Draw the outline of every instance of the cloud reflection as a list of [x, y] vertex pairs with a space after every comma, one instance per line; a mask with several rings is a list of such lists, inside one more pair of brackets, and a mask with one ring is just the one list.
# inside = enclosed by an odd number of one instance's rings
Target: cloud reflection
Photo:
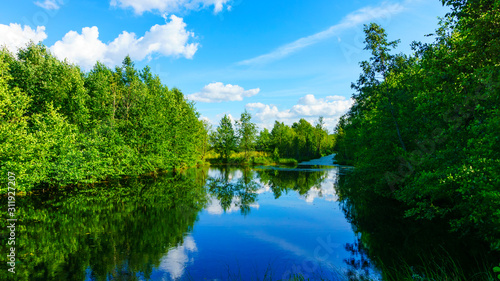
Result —
[[319, 187], [312, 187], [307, 193], [304, 198], [307, 203], [313, 203], [316, 198], [321, 198], [327, 201], [337, 201], [338, 197], [334, 188], [337, 177], [337, 172], [330, 171], [327, 176], [325, 180], [322, 181]]
[[[240, 198], [235, 196], [232, 200], [230, 207], [224, 211], [224, 209], [222, 206], [221, 201], [214, 197], [210, 197], [210, 202], [208, 206], [204, 209], [210, 214], [213, 215], [220, 215], [224, 213], [230, 213], [237, 212], [241, 210], [241, 200]], [[251, 203], [253, 204], [249, 204], [249, 207], [256, 209], [259, 209], [260, 205], [257, 203]]]
[[188, 264], [194, 262], [194, 257], [189, 258], [189, 256], [198, 251], [196, 244], [192, 236], [190, 235], [186, 237], [185, 236], [183, 244], [182, 244], [170, 249], [166, 255], [161, 258], [160, 262], [159, 269], [170, 275], [171, 279], [175, 280], [181, 278], [184, 274], [185, 269]]

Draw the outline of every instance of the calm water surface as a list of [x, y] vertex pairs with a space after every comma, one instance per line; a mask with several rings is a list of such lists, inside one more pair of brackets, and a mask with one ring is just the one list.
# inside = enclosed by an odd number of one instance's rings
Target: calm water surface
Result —
[[352, 266], [352, 263], [361, 265], [361, 258], [348, 250], [357, 240], [337, 201], [334, 186], [339, 168], [315, 168], [305, 167], [293, 169], [254, 169], [250, 170], [209, 168], [207, 186], [209, 195], [208, 204], [198, 215], [198, 220], [191, 231], [187, 232], [183, 242], [170, 249], [161, 260], [159, 265], [152, 274], [153, 279], [175, 279], [188, 276], [194, 279], [234, 279], [261, 280], [266, 274], [273, 275], [273, 280], [285, 278], [294, 273], [299, 273], [308, 278], [321, 278], [337, 279], [355, 273], [376, 276], [365, 263], [365, 271]]
[[17, 280], [274, 280], [287, 279], [295, 273], [311, 279], [346, 280], [367, 277], [375, 279], [379, 276], [359, 247], [358, 240], [337, 201], [335, 189], [339, 168], [331, 166], [299, 166], [299, 168], [275, 168], [263, 167], [251, 168], [217, 167], [190, 170], [181, 175], [164, 175], [157, 178], [130, 179], [110, 182], [91, 188], [66, 190], [61, 192], [42, 192], [19, 199], [19, 209], [22, 216], [18, 247], [19, 257]]

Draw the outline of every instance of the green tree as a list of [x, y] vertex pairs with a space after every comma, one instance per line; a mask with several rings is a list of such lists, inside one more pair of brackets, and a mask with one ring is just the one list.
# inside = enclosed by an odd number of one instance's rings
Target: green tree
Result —
[[68, 117], [68, 121], [82, 127], [88, 122], [89, 115], [89, 111], [86, 105], [89, 97], [84, 85], [83, 75], [78, 66], [63, 62], [54, 57], [46, 47], [42, 45], [29, 44], [27, 48], [18, 50], [17, 59], [12, 58], [9, 62], [10, 73], [13, 78], [10, 82], [12, 86], [17, 87], [27, 94], [32, 100], [29, 114], [42, 113], [45, 109], [47, 104], [52, 103], [55, 108], [59, 108], [62, 114]]
[[230, 118], [226, 115], [224, 115], [220, 122], [218, 127], [215, 132], [210, 135], [210, 140], [212, 144], [213, 149], [218, 153], [223, 160], [227, 162], [231, 153], [236, 149], [236, 142], [237, 138]]
[[121, 66], [111, 69], [98, 62], [90, 72], [84, 74], [79, 67], [59, 60], [53, 56], [45, 46], [31, 44], [13, 56], [5, 50], [0, 50], [0, 140], [3, 144], [0, 148], [0, 171], [15, 171], [24, 190], [28, 191], [39, 185], [61, 186], [84, 183], [93, 183], [110, 177], [133, 176], [147, 173], [193, 166], [202, 158], [206, 150], [207, 133], [192, 102], [187, 101], [181, 91], [175, 88], [171, 90], [162, 84], [158, 76], [152, 74], [148, 67], [140, 71], [136, 70], [130, 57], [125, 58]]
[[[361, 93], [355, 97], [358, 103], [364, 103], [363, 99], [370, 98], [366, 96], [366, 94], [370, 95], [379, 88], [382, 94], [387, 101], [387, 106], [392, 118], [397, 134], [402, 149], [406, 151], [406, 147], [401, 135], [399, 123], [396, 118], [395, 111], [391, 95], [387, 88], [387, 83], [385, 83], [389, 72], [396, 62], [397, 57], [390, 54], [391, 47], [396, 48], [400, 40], [393, 41], [389, 42], [384, 29], [375, 23], [368, 24], [370, 25], [365, 25], [364, 31], [366, 35], [365, 42], [366, 43], [365, 50], [371, 50], [372, 56], [370, 62], [366, 61], [361, 62], [360, 65], [362, 66], [363, 72], [357, 82], [357, 84], [352, 84], [352, 88]], [[363, 90], [367, 88], [371, 88], [371, 91]], [[380, 87], [376, 86], [383, 85]]]
[[[31, 99], [26, 93], [22, 92], [19, 88], [9, 86], [9, 82], [14, 78], [10, 75], [8, 62], [12, 57], [5, 49], [0, 52], [0, 151], [0, 173], [6, 176], [8, 172], [15, 173], [17, 180], [17, 190], [23, 190], [26, 186], [30, 187], [32, 179], [37, 176], [33, 171], [33, 167], [30, 163], [33, 159], [34, 148], [35, 141], [29, 133], [28, 128], [28, 124], [29, 118], [26, 116], [30, 107]], [[3, 187], [7, 187], [7, 177], [3, 177], [0, 181]]]
[[333, 144], [331, 143], [331, 139], [329, 138], [328, 131], [325, 127], [325, 124], [323, 116], [320, 116], [317, 121], [315, 126], [314, 135], [316, 140], [317, 156], [324, 156], [324, 155], [332, 153], [332, 148]]
[[259, 151], [270, 152], [271, 140], [271, 135], [268, 129], [266, 128], [265, 128], [261, 131], [260, 131], [256, 141], [256, 149]]
[[255, 146], [257, 130], [255, 123], [251, 123], [251, 115], [246, 109], [241, 115], [240, 120], [236, 120], [236, 131], [239, 138], [239, 146], [241, 151], [242, 149], [245, 153], [245, 159], [248, 159], [248, 152], [252, 150]]
[[355, 192], [374, 198], [378, 196], [398, 201], [404, 211], [404, 216], [421, 219], [446, 221], [449, 225], [449, 230], [477, 235], [489, 243], [493, 249], [500, 249], [499, 223], [500, 219], [498, 194], [500, 183], [500, 144], [498, 140], [500, 103], [500, 77], [499, 58], [496, 54], [500, 51], [499, 8], [497, 1], [480, 0], [476, 1], [442, 1], [453, 9], [440, 23], [434, 44], [413, 43], [414, 54], [410, 57], [389, 55], [389, 48], [395, 46], [395, 42], [387, 42], [384, 30], [373, 23], [365, 28], [367, 48], [373, 55], [370, 61], [361, 63], [362, 73], [358, 82], [352, 87], [356, 90], [355, 103], [346, 115], [342, 117], [336, 128], [336, 149], [339, 161], [357, 166], [348, 179], [350, 194]]

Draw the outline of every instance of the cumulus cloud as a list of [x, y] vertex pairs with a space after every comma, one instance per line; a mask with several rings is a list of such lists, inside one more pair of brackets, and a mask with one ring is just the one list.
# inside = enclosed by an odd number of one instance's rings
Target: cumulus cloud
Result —
[[60, 4], [62, 4], [62, 1], [60, 0], [46, 0], [42, 2], [40, 1], [34, 2], [34, 4], [45, 9], [50, 10], [56, 10], [60, 8]]
[[111, 42], [107, 44], [103, 42], [99, 39], [99, 32], [96, 26], [83, 28], [81, 33], [74, 31], [69, 32], [60, 40], [55, 43], [50, 49], [58, 58], [62, 59], [66, 58], [70, 61], [79, 65], [88, 70], [98, 61], [110, 66], [119, 65], [126, 55], [130, 55], [133, 60], [143, 60], [157, 54], [168, 56], [183, 57], [191, 59], [198, 49], [198, 43], [189, 43], [190, 38], [194, 37], [194, 33], [187, 31], [183, 19], [174, 15], [170, 15], [170, 20], [163, 25], [155, 25], [141, 37], [138, 38], [136, 34], [132, 32], [123, 31], [118, 37]]
[[0, 24], [0, 34], [3, 34], [0, 37], [0, 47], [6, 47], [10, 52], [15, 53], [20, 48], [25, 47], [31, 41], [37, 43], [46, 39], [47, 37], [44, 26], [39, 26], [35, 29], [33, 29], [29, 26], [25, 25], [24, 29], [20, 24], [12, 23], [10, 25], [6, 25]]
[[320, 116], [324, 117], [325, 124], [331, 131], [342, 115], [347, 112], [353, 103], [353, 99], [347, 99], [341, 96], [328, 96], [324, 98], [317, 98], [313, 95], [306, 95], [298, 100], [298, 102], [289, 109], [280, 110], [276, 105], [259, 103], [250, 103], [245, 106], [250, 111], [255, 112], [254, 117], [259, 121], [258, 125], [262, 128], [272, 129], [275, 120], [290, 125], [294, 122], [297, 122], [301, 117], [313, 124]]
[[141, 14], [145, 12], [158, 11], [162, 13], [170, 13], [183, 11], [190, 10], [197, 10], [213, 6], [214, 13], [218, 13], [222, 11], [225, 5], [229, 11], [231, 7], [225, 4], [231, 0], [148, 0], [144, 1], [128, 0], [111, 0], [111, 6], [117, 6], [123, 8], [132, 8], [136, 14]]
[[[390, 16], [399, 13], [404, 10], [406, 4], [398, 4], [400, 3], [390, 4], [385, 2], [381, 5], [376, 7], [365, 7], [347, 15], [337, 24], [332, 26], [325, 30], [309, 36], [303, 37], [293, 42], [284, 45], [268, 53], [246, 60], [239, 62], [240, 65], [250, 65], [265, 64], [285, 57], [302, 49], [337, 35], [342, 31], [356, 26], [363, 23]], [[407, 0], [406, 3], [410, 0]]]
[[258, 88], [247, 90], [237, 85], [233, 85], [229, 84], [225, 85], [220, 82], [214, 82], [216, 83], [211, 83], [203, 87], [202, 91], [187, 96], [189, 99], [200, 102], [205, 102], [210, 103], [226, 101], [242, 101], [246, 97], [250, 97], [255, 95], [259, 93], [260, 89]]

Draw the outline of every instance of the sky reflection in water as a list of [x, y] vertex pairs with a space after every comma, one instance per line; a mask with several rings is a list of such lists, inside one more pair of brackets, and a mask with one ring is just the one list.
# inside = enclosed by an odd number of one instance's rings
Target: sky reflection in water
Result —
[[[337, 201], [334, 185], [338, 174], [338, 168], [331, 167], [327, 169], [304, 167], [306, 169], [268, 169], [244, 170], [232, 168], [209, 168], [207, 188], [209, 195], [208, 204], [200, 213], [192, 231], [188, 232], [182, 243], [170, 249], [164, 256], [159, 267], [153, 270], [152, 279], [163, 280], [176, 280], [183, 279], [232, 280], [241, 278], [245, 280], [263, 279], [267, 269], [271, 268], [272, 280], [285, 278], [292, 273], [299, 273], [308, 278], [336, 278], [350, 270], [345, 260], [358, 257], [346, 250], [346, 245], [355, 243], [357, 239], [345, 217]], [[376, 278], [376, 273], [369, 268], [363, 272]], [[236, 194], [250, 194], [256, 197], [242, 198]]]

